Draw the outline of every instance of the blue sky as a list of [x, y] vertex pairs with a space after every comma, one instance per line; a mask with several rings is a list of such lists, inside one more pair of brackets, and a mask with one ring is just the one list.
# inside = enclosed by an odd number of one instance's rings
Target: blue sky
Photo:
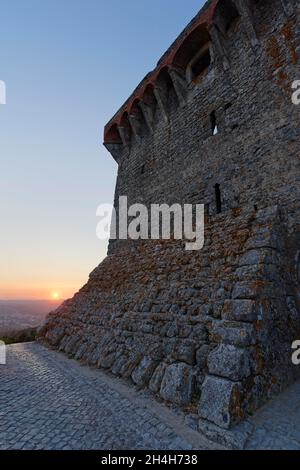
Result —
[[96, 238], [96, 209], [98, 204], [112, 202], [117, 168], [116, 164], [102, 145], [103, 127], [146, 74], [153, 68], [160, 57], [205, 2], [198, 0], [112, 0], [2, 0], [0, 38], [1, 58], [0, 79], [7, 83], [7, 105], [0, 105], [0, 212], [1, 216], [0, 245], [0, 298], [48, 298], [56, 291], [63, 297], [69, 296], [87, 280], [89, 273], [106, 255], [106, 244]]

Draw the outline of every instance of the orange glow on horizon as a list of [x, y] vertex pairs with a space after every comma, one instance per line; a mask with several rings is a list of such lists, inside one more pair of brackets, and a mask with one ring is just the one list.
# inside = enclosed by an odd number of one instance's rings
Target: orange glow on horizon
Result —
[[0, 299], [5, 300], [40, 300], [51, 301], [55, 302], [64, 300], [70, 298], [81, 288], [85, 281], [79, 281], [75, 283], [58, 283], [57, 290], [49, 290], [49, 282], [48, 287], [46, 286], [47, 282], [33, 285], [24, 285], [19, 287], [5, 286], [1, 286], [0, 291]]

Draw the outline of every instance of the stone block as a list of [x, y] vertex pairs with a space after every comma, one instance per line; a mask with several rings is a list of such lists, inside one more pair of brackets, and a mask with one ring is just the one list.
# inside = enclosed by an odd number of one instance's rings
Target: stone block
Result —
[[132, 372], [131, 376], [134, 383], [139, 386], [142, 387], [147, 385], [158, 363], [151, 358], [149, 357], [144, 357], [137, 368]]
[[167, 366], [165, 363], [162, 363], [158, 365], [153, 374], [149, 383], [149, 389], [154, 393], [155, 393], [159, 392], [161, 385], [162, 380]]
[[258, 288], [256, 284], [252, 282], [242, 281], [239, 282], [235, 284], [232, 295], [233, 300], [234, 299], [255, 299], [257, 298]]
[[212, 376], [207, 376], [203, 384], [201, 397], [198, 411], [201, 418], [208, 420], [223, 428], [228, 429], [241, 418], [240, 400], [242, 387], [241, 383], [237, 382], [233, 382], [229, 380]]
[[249, 352], [247, 350], [235, 347], [231, 345], [221, 344], [218, 348], [211, 352], [208, 358], [208, 368], [210, 374], [219, 376], [224, 377], [230, 379], [234, 381], [238, 381], [248, 377], [251, 373]]
[[198, 420], [198, 431], [202, 434], [209, 440], [215, 442], [224, 446], [228, 449], [235, 450], [243, 450], [247, 441], [253, 432], [254, 426], [250, 422], [246, 421], [235, 426], [231, 429], [224, 429], [212, 423], [202, 419]]
[[116, 358], [116, 353], [114, 352], [110, 352], [112, 353], [104, 354], [106, 353], [101, 354], [98, 360], [97, 365], [100, 368], [108, 369], [112, 368]]
[[160, 390], [160, 394], [163, 399], [167, 401], [181, 405], [187, 405], [191, 400], [194, 376], [193, 375], [193, 371], [191, 367], [183, 363], [176, 363], [167, 367], [162, 382]]
[[194, 365], [195, 361], [195, 345], [193, 342], [189, 341], [184, 341], [176, 344], [173, 352], [173, 356], [177, 361], [184, 362], [190, 365]]
[[214, 342], [219, 343], [230, 344], [235, 345], [240, 347], [244, 347], [256, 344], [256, 332], [252, 324], [230, 321], [222, 320], [224, 321], [215, 322], [212, 326], [211, 332]]
[[262, 250], [257, 249], [257, 250], [254, 249], [247, 252], [242, 255], [239, 262], [239, 266], [251, 265], [251, 266], [260, 264], [263, 261], [264, 257], [264, 251]]
[[257, 320], [257, 315], [256, 302], [253, 300], [241, 299], [239, 300], [226, 300], [223, 307], [222, 314], [222, 319], [227, 320], [231, 320], [241, 322], [253, 322]]
[[[52, 329], [47, 330], [47, 323], [44, 327], [45, 332], [46, 330], [45, 337], [47, 341], [48, 341], [51, 346], [58, 346], [63, 337], [65, 333], [65, 329], [61, 327], [55, 327]], [[43, 331], [41, 327], [41, 334], [43, 334]]]
[[196, 355], [196, 361], [197, 365], [200, 369], [204, 369], [207, 365], [207, 359], [209, 354], [211, 350], [211, 347], [208, 345], [204, 344], [197, 350]]

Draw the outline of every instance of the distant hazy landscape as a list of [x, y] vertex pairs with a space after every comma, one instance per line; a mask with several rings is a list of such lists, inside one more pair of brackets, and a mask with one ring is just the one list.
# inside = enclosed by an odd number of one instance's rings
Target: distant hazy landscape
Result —
[[0, 335], [4, 335], [12, 331], [21, 331], [25, 329], [37, 327], [44, 321], [48, 313], [58, 307], [62, 301], [54, 301], [38, 300], [34, 301], [28, 300], [0, 300]]

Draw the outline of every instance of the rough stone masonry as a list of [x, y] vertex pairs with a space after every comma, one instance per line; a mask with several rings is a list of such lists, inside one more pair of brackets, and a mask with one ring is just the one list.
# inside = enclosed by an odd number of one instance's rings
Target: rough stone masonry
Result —
[[292, 82], [300, 78], [299, 57], [300, 51], [299, 0], [213, 0], [208, 2], [177, 39], [105, 128], [104, 144], [119, 165], [114, 203], [121, 196], [127, 195], [129, 203], [168, 203], [204, 203], [206, 208], [205, 247], [199, 252], [185, 252], [182, 241], [110, 241], [107, 258], [91, 273], [88, 283], [71, 299], [50, 315], [40, 332], [40, 340], [86, 364], [106, 369], [117, 376], [130, 380], [141, 388], [147, 388], [159, 398], [222, 428], [230, 428], [296, 379], [300, 371], [291, 361], [291, 343], [300, 337], [300, 163], [299, 153], [300, 123], [299, 107], [292, 104]]

